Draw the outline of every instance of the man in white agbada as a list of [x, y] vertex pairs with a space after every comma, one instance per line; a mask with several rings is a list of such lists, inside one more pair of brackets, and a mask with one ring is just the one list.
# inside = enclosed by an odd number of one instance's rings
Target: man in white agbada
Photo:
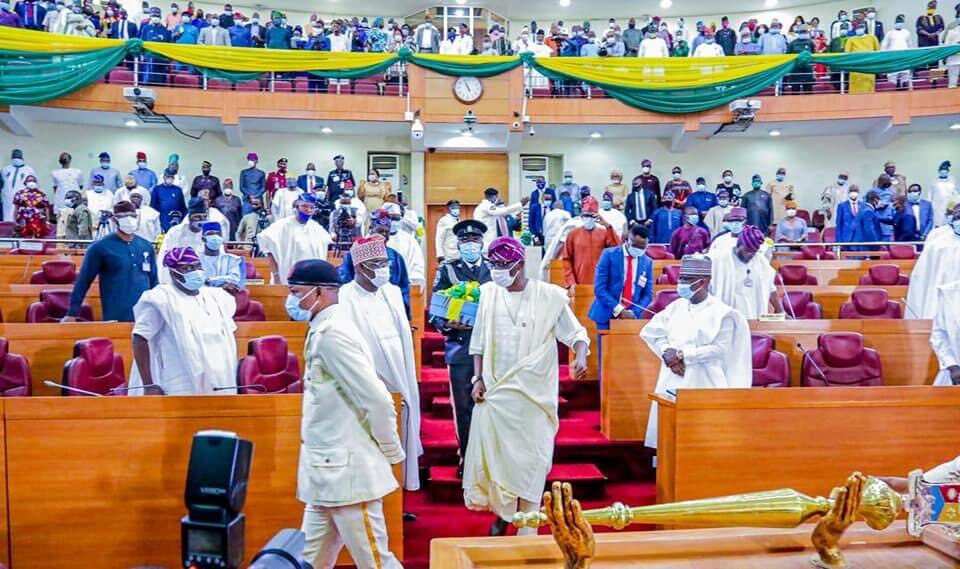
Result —
[[[202, 226], [209, 218], [209, 210], [205, 202], [199, 196], [191, 199], [188, 205], [187, 216], [184, 220], [169, 229], [162, 240], [158, 255], [160, 259], [164, 258], [165, 254], [175, 248], [190, 248], [196, 251], [203, 251]], [[172, 282], [168, 271], [159, 271], [159, 283], [168, 284]]]
[[[530, 512], [538, 509], [553, 455], [554, 441], [559, 425], [557, 412], [559, 381], [557, 340], [570, 347], [576, 352], [571, 371], [576, 380], [585, 376], [589, 341], [587, 331], [578, 321], [570, 307], [566, 291], [555, 285], [527, 278], [524, 269], [525, 247], [512, 237], [500, 237], [491, 243], [488, 254], [493, 282], [481, 286], [479, 307], [469, 350], [474, 359], [473, 396], [475, 403], [464, 464], [463, 486], [466, 508], [478, 511], [491, 511], [498, 516], [490, 535], [502, 535], [516, 511]], [[520, 530], [519, 534], [536, 534], [528, 528]]]
[[906, 300], [905, 319], [932, 319], [937, 313], [938, 302], [937, 287], [960, 280], [960, 205], [954, 209], [952, 218], [947, 230], [938, 228], [929, 234], [923, 250], [912, 271]]
[[425, 259], [422, 247], [413, 234], [401, 228], [403, 221], [401, 208], [397, 203], [386, 202], [382, 208], [390, 218], [389, 235], [386, 246], [397, 252], [403, 259], [407, 269], [410, 285], [421, 287], [421, 291], [425, 286]]
[[286, 309], [292, 320], [310, 323], [304, 351], [305, 370], [297, 498], [306, 505], [301, 528], [307, 538], [303, 559], [318, 569], [332, 569], [344, 544], [359, 568], [403, 569], [390, 551], [382, 498], [399, 488], [390, 465], [404, 461], [404, 453], [397, 430], [397, 417], [392, 399], [375, 372], [372, 355], [351, 316], [337, 301], [339, 282], [336, 268], [324, 260], [311, 259], [298, 262], [291, 271]]
[[485, 189], [484, 198], [476, 207], [473, 213], [473, 219], [481, 222], [488, 228], [484, 238], [484, 250], [498, 235], [506, 237], [509, 233], [507, 225], [507, 217], [511, 215], [518, 215], [529, 200], [525, 197], [523, 202], [510, 205], [499, 205], [499, 191], [493, 187]]
[[134, 362], [129, 381], [130, 395], [153, 394], [187, 395], [236, 393], [237, 354], [235, 332], [237, 327], [233, 320], [236, 304], [232, 296], [221, 289], [204, 286], [205, 278], [198, 255], [190, 248], [174, 248], [164, 255], [163, 264], [168, 274], [168, 284], [161, 284], [145, 292], [134, 307], [133, 346]]
[[950, 173], [951, 164], [950, 161], [943, 161], [938, 168], [938, 176], [932, 185], [931, 192], [931, 199], [934, 217], [934, 226], [939, 227], [948, 223], [946, 216], [947, 209], [951, 209], [950, 204], [955, 204], [960, 202], [960, 189], [958, 189], [955, 178]]
[[416, 375], [415, 356], [409, 319], [407, 317], [400, 289], [389, 282], [390, 278], [386, 245], [382, 236], [374, 235], [366, 238], [360, 237], [351, 247], [350, 254], [355, 270], [355, 279], [340, 288], [339, 300], [344, 312], [360, 331], [373, 357], [377, 375], [383, 382], [390, 393], [400, 394], [403, 401], [401, 416], [403, 446], [406, 456], [404, 467], [404, 488], [409, 491], [419, 490], [418, 458], [423, 452], [420, 435], [420, 410], [419, 387]]
[[707, 211], [703, 220], [709, 231], [712, 238], [716, 238], [725, 228], [726, 217], [734, 208], [730, 202], [730, 191], [724, 188], [717, 191], [717, 197], [718, 203]]
[[133, 192], [137, 190], [141, 190], [141, 195], [145, 196], [145, 204], [150, 206], [150, 192], [141, 186], [138, 186], [135, 178], [131, 175], [127, 175], [124, 179], [124, 185], [117, 189], [113, 194], [113, 203], [115, 204], [121, 201], [132, 201], [130, 198]]
[[712, 277], [710, 283], [710, 294], [741, 313], [747, 320], [756, 320], [763, 314], [771, 312], [781, 312], [775, 279], [778, 275], [764, 255], [758, 254], [764, 240], [762, 232], [754, 226], [746, 226], [738, 236], [736, 246], [732, 249], [722, 248], [708, 254], [712, 262]]
[[614, 208], [614, 196], [612, 192], [606, 191], [602, 197], [598, 214], [601, 219], [608, 225], [613, 228], [618, 238], [623, 239], [627, 232], [628, 224], [626, 217], [620, 210]]
[[278, 219], [257, 235], [259, 248], [266, 254], [271, 268], [271, 284], [286, 284], [286, 278], [291, 268], [299, 261], [305, 259], [326, 259], [331, 237], [325, 228], [311, 218], [317, 211], [317, 199], [312, 195], [305, 193], [297, 203], [297, 212], [295, 216]]
[[939, 371], [933, 384], [940, 386], [960, 385], [960, 281], [940, 285], [937, 291], [938, 299], [936, 313], [933, 320], [930, 342], [939, 364]]
[[11, 154], [11, 163], [0, 169], [0, 196], [2, 196], [2, 205], [3, 221], [15, 221], [14, 212], [14, 196], [21, 190], [25, 188], [26, 178], [30, 176], [36, 176], [34, 169], [25, 163], [22, 150], [14, 149]]
[[[683, 257], [677, 288], [680, 297], [651, 319], [639, 334], [649, 347], [663, 362], [655, 389], [655, 393], [662, 394], [682, 388], [748, 388], [752, 386], [752, 346], [750, 329], [744, 316], [709, 293], [711, 276], [711, 262], [709, 257], [697, 255]], [[657, 404], [652, 402], [645, 440], [646, 447], [657, 448], [658, 440], [657, 420]]]
[[[554, 202], [554, 209], [549, 212], [546, 217], [547, 219], [555, 211], [561, 211], [566, 215], [561, 218], [566, 220], [562, 226], [557, 230], [552, 238], [548, 237], [545, 229], [545, 246], [539, 269], [541, 280], [549, 281], [550, 275], [550, 268], [552, 261], [560, 257], [564, 247], [567, 236], [575, 229], [583, 226], [584, 222], [582, 216], [571, 217], [569, 213], [564, 210], [562, 203]], [[545, 227], [547, 222], [545, 219]]]
[[130, 194], [130, 200], [137, 209], [138, 228], [135, 234], [145, 239], [151, 243], [155, 243], [162, 231], [159, 216], [159, 212], [149, 205], [149, 193], [141, 187], [136, 187]]
[[285, 188], [279, 188], [270, 199], [270, 210], [275, 220], [279, 220], [289, 217], [295, 216], [297, 212], [297, 203], [303, 193], [301, 189], [297, 187], [295, 178], [289, 176]]
[[439, 264], [448, 261], [453, 261], [459, 259], [460, 255], [458, 247], [458, 237], [453, 233], [453, 228], [460, 220], [460, 203], [456, 200], [449, 200], [446, 204], [447, 212], [438, 220], [435, 233], [435, 254]]

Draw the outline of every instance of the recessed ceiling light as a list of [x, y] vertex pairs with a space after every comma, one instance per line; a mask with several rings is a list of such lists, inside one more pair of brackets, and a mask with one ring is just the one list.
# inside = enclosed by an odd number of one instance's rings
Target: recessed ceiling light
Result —
[[124, 122], [125, 126], [133, 128], [138, 126], [138, 122], [136, 120], [132, 119], [128, 119]]
[[673, 3], [672, 0], [661, 0], [659, 5], [661, 9], [667, 9], [671, 8]]
[[571, 5], [571, 0], [559, 0], [559, 5], [562, 7], [567, 7]]
[[593, 139], [597, 139], [602, 138], [603, 134], [598, 131], [592, 131], [589, 136]]
[[329, 127], [324, 127], [321, 129], [321, 133], [326, 134], [330, 134], [334, 131]]
[[778, 0], [766, 0], [764, 5], [768, 8], [770, 8], [774, 7], [778, 4]]
[[773, 129], [769, 131], [769, 135], [773, 137], [777, 137], [782, 135], [781, 131], [776, 129]]
[[952, 130], [960, 130], [960, 123], [955, 123], [950, 126], [951, 131]]

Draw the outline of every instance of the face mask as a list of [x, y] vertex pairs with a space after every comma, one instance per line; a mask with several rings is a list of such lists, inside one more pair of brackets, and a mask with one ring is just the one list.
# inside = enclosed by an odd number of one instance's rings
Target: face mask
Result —
[[255, 18], [254, 18], [250, 20], [253, 25], [258, 25], [259, 23], [259, 19]]
[[16, 167], [22, 167], [24, 164], [24, 160], [21, 158], [15, 158], [10, 162]]
[[762, 181], [754, 181], [752, 184], [753, 189], [757, 189], [758, 191], [761, 187], [762, 189]]
[[588, 230], [593, 230], [596, 226], [596, 221], [595, 219], [591, 217], [592, 218], [585, 218], [584, 220], [583, 227]]
[[960, 236], [960, 219], [956, 219], [958, 220], [953, 220], [951, 223], [954, 233]]
[[672, 176], [674, 180], [680, 180], [681, 178], [681, 173], [673, 173]]
[[297, 221], [301, 224], [305, 224], [310, 220], [311, 216], [298, 210], [297, 215]]
[[942, 179], [946, 179], [949, 175], [949, 170], [940, 170], [939, 173], [939, 177]]
[[145, 169], [147, 166], [147, 162], [143, 161], [138, 161], [137, 164], [138, 168], [143, 169]]
[[780, 28], [772, 28], [770, 31], [771, 34], [778, 35], [780, 32]]
[[157, 25], [160, 24], [161, 20], [159, 17], [151, 17], [151, 22], [153, 25]]
[[707, 38], [706, 37], [705, 43], [709, 44], [713, 44], [715, 41], [715, 39], [711, 37]]
[[904, 25], [902, 22], [897, 22], [894, 24], [894, 28], [898, 30], [899, 30], [903, 29]]
[[699, 215], [697, 214], [690, 214], [686, 216], [686, 220], [689, 224], [693, 225], [697, 225], [699, 222]]
[[223, 244], [223, 237], [218, 235], [210, 235], [205, 238], [207, 248], [211, 250], [218, 251], [220, 250]]
[[93, 190], [97, 193], [102, 193], [105, 191], [105, 187], [103, 186], [93, 186]]
[[449, 211], [450, 215], [456, 218], [459, 218], [460, 214], [460, 209], [458, 208], [451, 208]]
[[611, 210], [613, 205], [611, 200], [604, 200], [602, 202], [601, 200], [601, 205], [602, 209], [607, 211]]
[[[299, 307], [302, 299], [291, 293], [288, 296], [285, 301], [285, 308], [287, 313], [292, 320], [302, 322], [309, 321], [311, 317], [311, 309], [306, 309]], [[309, 292], [304, 298], [310, 294]]]
[[629, 255], [635, 258], [639, 258], [645, 254], [645, 248], [641, 248], [630, 246], [628, 246], [627, 250]]
[[101, 162], [100, 164], [102, 169], [104, 169], [105, 170], [110, 168], [110, 162]]
[[378, 176], [374, 174], [369, 174], [367, 179], [368, 179], [369, 182], [373, 183], [377, 181], [378, 180]]
[[797, 214], [797, 210], [793, 209], [788, 209], [790, 210], [786, 210], [786, 215], [788, 218], [792, 218], [796, 216]]
[[696, 187], [697, 191], [706, 191], [706, 189], [707, 189], [705, 184], [698, 184]]
[[172, 271], [175, 273], [180, 275], [184, 279], [181, 283], [183, 287], [190, 291], [197, 291], [204, 286], [206, 278], [205, 273], [201, 268], [187, 273], [181, 273], [177, 271]]
[[28, 182], [24, 185], [29, 189], [36, 189], [38, 186], [36, 182], [34, 182], [30, 181], [32, 182]]
[[908, 201], [911, 203], [919, 203], [921, 198], [921, 194], [918, 192], [909, 192], [907, 195]]
[[511, 274], [512, 270], [512, 266], [510, 269], [491, 269], [491, 277], [493, 282], [499, 286], [507, 288], [513, 284], [517, 276]]
[[694, 283], [678, 283], [676, 289], [679, 297], [688, 300], [692, 298], [700, 290], [694, 290]]
[[719, 205], [724, 208], [728, 206], [730, 202], [729, 203], [729, 199], [721, 199], [717, 201]]
[[858, 192], [849, 192], [848, 196], [851, 201], [856, 201], [858, 198]]
[[117, 226], [120, 231], [125, 234], [130, 235], [134, 233], [138, 227], [139, 223], [137, 217], [122, 217], [117, 219]]
[[646, 166], [642, 168], [642, 172], [645, 174], [649, 174], [651, 170], [652, 169], [648, 166]]
[[374, 276], [370, 279], [373, 286], [379, 289], [380, 288], [388, 283], [390, 278], [390, 270], [388, 266], [374, 269]]
[[742, 231], [744, 227], [744, 221], [731, 221], [729, 222], [725, 222], [724, 226], [728, 231], [734, 235], [739, 235]]
[[572, 177], [564, 177], [564, 183], [568, 184], [572, 183], [573, 179]]
[[482, 243], [470, 242], [462, 243], [457, 246], [463, 260], [469, 263], [475, 263], [480, 257], [482, 247]]
[[843, 186], [846, 185], [847, 181], [847, 179], [839, 178], [837, 179], [837, 183], [839, 186]]
[[778, 174], [776, 175], [776, 179], [779, 183], [780, 182], [784, 181], [785, 177], [786, 176], [782, 174]]
[[732, 176], [724, 176], [723, 179], [724, 183], [729, 184], [730, 184], [734, 181], [733, 180]]

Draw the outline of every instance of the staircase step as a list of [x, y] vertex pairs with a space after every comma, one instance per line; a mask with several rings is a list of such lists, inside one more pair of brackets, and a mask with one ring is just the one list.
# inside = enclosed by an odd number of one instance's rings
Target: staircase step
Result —
[[[433, 418], [444, 419], [453, 419], [453, 409], [449, 395], [440, 395], [432, 398], [430, 408], [431, 414]], [[559, 397], [558, 415], [562, 418], [567, 417], [569, 410], [569, 402], [565, 397]]]
[[[607, 479], [596, 465], [589, 463], [581, 464], [555, 464], [547, 476], [547, 487], [554, 481], [569, 482], [574, 486], [577, 497], [582, 497], [586, 499], [599, 499], [604, 496]], [[461, 479], [457, 475], [457, 466], [434, 466], [429, 469], [429, 490], [431, 499], [437, 502], [454, 502], [462, 499]]]
[[435, 350], [430, 353], [431, 359], [431, 363], [432, 367], [437, 368], [446, 368], [445, 355], [445, 351], [441, 349], [442, 350]]

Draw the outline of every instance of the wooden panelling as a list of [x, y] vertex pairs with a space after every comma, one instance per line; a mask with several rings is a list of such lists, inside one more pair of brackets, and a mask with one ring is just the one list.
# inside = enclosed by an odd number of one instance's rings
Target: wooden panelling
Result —
[[508, 154], [448, 153], [428, 153], [425, 158], [425, 204], [444, 204], [451, 199], [457, 199], [465, 203], [476, 204], [482, 200], [484, 190], [489, 187], [498, 188], [505, 200], [508, 186]]
[[662, 406], [674, 405], [674, 413], [662, 416], [661, 421], [674, 420], [673, 439], [660, 443], [659, 455], [671, 454], [672, 487], [658, 484], [658, 503], [788, 487], [811, 495], [827, 495], [853, 471], [886, 476], [904, 476], [915, 468], [929, 469], [957, 456], [956, 439], [960, 434], [960, 389], [925, 386], [906, 387], [777, 389], [753, 390], [680, 390], [675, 404], [656, 397]]
[[[765, 569], [796, 569], [811, 566], [810, 559], [817, 556], [809, 538], [814, 525], [806, 524], [792, 529], [731, 528], [596, 534], [596, 553], [590, 566], [594, 569]], [[431, 544], [431, 569], [553, 569], [564, 565], [563, 555], [549, 535], [534, 537], [436, 539]], [[903, 569], [907, 567], [930, 569], [952, 569], [957, 562], [906, 533], [904, 522], [900, 521], [881, 531], [872, 530], [861, 522], [854, 524], [844, 534], [842, 550], [851, 566], [879, 569]]]
[[[0, 254], [0, 285], [9, 284], [28, 284], [33, 273], [40, 270], [43, 262], [50, 260], [70, 260], [75, 264], [79, 273], [83, 260], [83, 254], [59, 255], [6, 255]], [[269, 268], [266, 258], [252, 258], [244, 256], [245, 262], [253, 262], [257, 270], [258, 275], [262, 278], [269, 278]]]
[[[884, 382], [889, 386], [915, 386], [932, 384], [938, 365], [929, 343], [931, 320], [821, 320], [817, 321], [749, 322], [753, 333], [774, 335], [777, 350], [785, 353], [790, 361], [792, 387], [786, 391], [807, 392], [810, 388], [799, 388], [802, 351], [798, 343], [806, 350], [815, 349], [819, 334], [831, 332], [856, 332], [864, 335], [866, 347], [876, 349], [882, 362]], [[601, 424], [604, 434], [613, 440], [640, 441], [644, 440], [650, 405], [648, 397], [654, 390], [661, 363], [638, 335], [646, 321], [629, 321], [613, 321], [610, 332], [604, 332], [601, 391]]]
[[523, 72], [521, 68], [499, 75], [480, 79], [483, 84], [484, 92], [480, 100], [470, 106], [460, 103], [453, 95], [453, 85], [456, 79], [436, 72], [408, 65], [412, 107], [420, 110], [424, 122], [461, 122], [466, 111], [472, 109], [482, 123], [511, 124], [514, 120], [514, 113], [522, 111], [523, 87]]
[[[183, 500], [185, 474], [193, 434], [206, 428], [231, 431], [255, 443], [246, 504], [245, 559], [249, 559], [280, 529], [300, 526], [304, 506], [296, 498], [301, 396], [297, 395], [105, 398], [26, 398], [5, 400], [11, 557], [13, 567], [73, 568], [80, 567], [176, 567], [180, 565], [180, 519], [186, 512]], [[385, 508], [391, 549], [402, 557], [402, 494], [399, 490], [386, 498]]]

